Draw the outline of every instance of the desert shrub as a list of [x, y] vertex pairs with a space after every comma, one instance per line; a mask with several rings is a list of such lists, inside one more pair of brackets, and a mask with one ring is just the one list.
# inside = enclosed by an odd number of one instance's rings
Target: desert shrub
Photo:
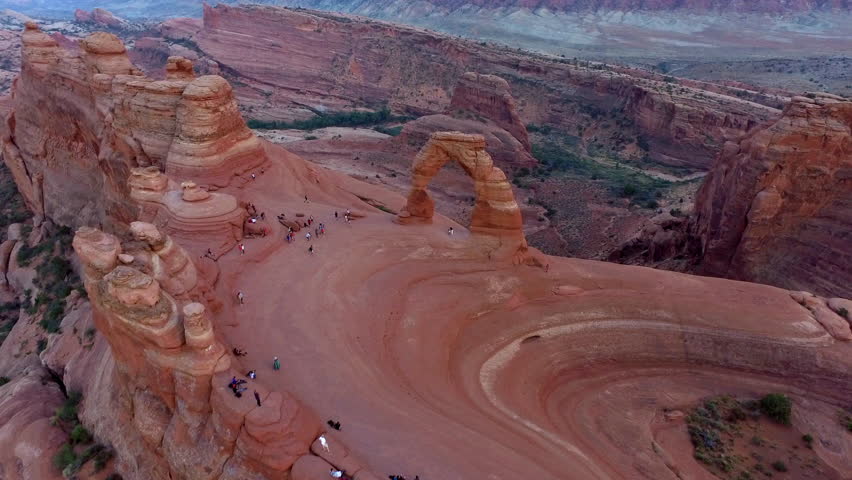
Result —
[[373, 127], [374, 130], [387, 135], [393, 136], [397, 136], [403, 131], [403, 126], [399, 125], [398, 126], [390, 127], [379, 126]]
[[682, 215], [682, 211], [681, 210], [677, 208], [672, 208], [669, 213], [673, 216], [675, 217], [679, 217]]
[[773, 469], [779, 472], [785, 472], [789, 470], [784, 462], [779, 460], [772, 463], [771, 465]]
[[281, 129], [312, 130], [335, 126], [351, 127], [369, 125], [373, 125], [395, 121], [407, 121], [409, 117], [393, 116], [387, 106], [379, 110], [366, 112], [360, 111], [336, 112], [321, 114], [307, 120], [299, 120], [292, 122], [266, 121], [251, 119], [246, 123], [250, 128], [259, 129]]
[[70, 436], [70, 440], [72, 444], [81, 444], [88, 443], [92, 440], [92, 436], [86, 428], [81, 424], [77, 424], [71, 432]]
[[813, 447], [813, 436], [809, 434], [802, 435], [802, 439], [808, 448], [812, 449]]
[[68, 422], [77, 422], [77, 408], [81, 399], [81, 393], [72, 391], [60, 407], [55, 410], [55, 416], [60, 420]]
[[846, 319], [849, 319], [849, 311], [845, 308], [842, 307], [838, 309], [837, 313], [842, 317]]
[[792, 408], [792, 401], [784, 394], [773, 393], [765, 395], [760, 401], [760, 408], [763, 413], [776, 422], [787, 425], [790, 423], [790, 419]]
[[308, 135], [304, 137], [304, 140], [317, 140], [318, 138], [317, 136], [313, 135]]
[[114, 474], [110, 474], [105, 480], [123, 480], [122, 476], [121, 475], [117, 473], [112, 473]]
[[4, 377], [0, 377], [0, 386], [2, 386], [10, 382], [11, 381], [8, 377], [2, 376]]
[[62, 445], [62, 446], [53, 457], [53, 465], [61, 472], [73, 464], [78, 460], [73, 448], [70, 444], [66, 443]]

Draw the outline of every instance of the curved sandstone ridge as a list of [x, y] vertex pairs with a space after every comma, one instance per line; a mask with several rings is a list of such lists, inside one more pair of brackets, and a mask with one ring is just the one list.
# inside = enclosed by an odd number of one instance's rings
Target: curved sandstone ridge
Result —
[[795, 97], [777, 122], [754, 131], [739, 142], [727, 144], [698, 194], [696, 202], [695, 235], [701, 242], [704, 271], [711, 274], [771, 284], [796, 290], [811, 290], [825, 295], [852, 296], [852, 251], [849, 247], [852, 228], [852, 102], [829, 94], [811, 94], [812, 98]]
[[113, 433], [121, 436], [110, 440], [126, 448], [120, 454], [134, 478], [168, 478], [221, 479], [278, 478], [285, 477], [296, 462], [313, 464], [304, 478], [315, 478], [319, 471], [326, 475], [332, 466], [348, 462], [349, 472], [358, 472], [364, 480], [376, 479], [350, 456], [342, 442], [333, 441], [331, 450], [310, 454], [311, 446], [321, 431], [319, 420], [289, 393], [270, 391], [260, 386], [253, 386], [263, 400], [262, 406], [234, 396], [228, 387], [231, 377], [243, 375], [232, 367], [233, 359], [214, 335], [213, 325], [204, 305], [193, 301], [202, 292], [195, 266], [184, 250], [149, 224], [135, 222], [130, 226], [135, 238], [148, 246], [140, 249], [131, 246], [130, 255], [122, 254], [122, 247], [117, 237], [86, 227], [78, 230], [73, 243], [84, 267], [84, 282], [95, 308], [95, 324], [108, 341], [119, 368], [113, 381], [119, 386], [120, 406], [109, 414], [132, 419], [132, 427]]
[[263, 148], [247, 127], [238, 112], [231, 88], [223, 78], [213, 76], [193, 77], [191, 61], [177, 57], [170, 58], [166, 66], [167, 80], [156, 81], [143, 76], [130, 62], [123, 43], [113, 34], [98, 32], [82, 40], [80, 53], [66, 51], [34, 24], [28, 24], [22, 36], [22, 71], [14, 86], [12, 113], [6, 118], [0, 131], [3, 158], [11, 170], [28, 207], [40, 216], [46, 216], [67, 225], [125, 225], [137, 217], [137, 207], [128, 198], [126, 186], [132, 167], [155, 166], [180, 178], [215, 187], [228, 186], [235, 177], [257, 168], [267, 161]]

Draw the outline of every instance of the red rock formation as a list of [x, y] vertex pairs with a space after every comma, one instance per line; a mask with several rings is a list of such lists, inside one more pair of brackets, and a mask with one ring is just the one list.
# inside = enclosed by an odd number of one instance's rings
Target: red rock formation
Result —
[[[415, 28], [317, 12], [297, 11], [271, 7], [205, 6], [203, 26], [194, 34], [195, 25], [171, 22], [160, 31], [166, 44], [171, 37], [241, 81], [236, 95], [255, 118], [302, 119], [316, 114], [308, 106], [322, 105], [325, 110], [340, 111], [362, 106], [388, 103], [394, 110], [419, 115], [440, 114], [450, 106], [451, 92], [466, 71], [497, 75], [509, 80], [522, 123], [547, 124], [572, 134], [585, 133], [600, 143], [631, 144], [641, 135], [647, 137], [651, 156], [656, 162], [707, 170], [723, 141], [736, 138], [753, 126], [778, 115], [780, 111], [735, 97], [713, 94], [699, 88], [665, 83], [662, 76], [636, 70], [592, 65], [576, 65], [549, 57], [539, 57], [472, 43]], [[147, 67], [157, 70], [170, 47], [148, 41], [158, 63]], [[749, 100], [778, 103], [773, 99], [755, 94]], [[613, 129], [614, 119], [626, 118], [629, 122]], [[609, 120], [610, 129], [600, 126]]]
[[828, 94], [814, 94], [812, 98], [796, 97], [785, 110], [782, 118], [770, 125], [754, 131], [739, 142], [727, 144], [713, 169], [707, 177], [697, 197], [694, 234], [701, 242], [702, 270], [709, 274], [760, 282], [797, 290], [809, 290], [824, 295], [852, 297], [852, 249], [848, 248], [852, 227], [852, 106], [852, 102]]
[[28, 24], [22, 38], [23, 71], [14, 88], [13, 112], [7, 116], [0, 134], [3, 155], [29, 208], [38, 215], [50, 217], [61, 224], [114, 226], [136, 220], [138, 207], [129, 198], [127, 184], [131, 168], [153, 165], [179, 176], [179, 180], [192, 180], [212, 186], [227, 186], [237, 176], [266, 162], [264, 152], [239, 115], [229, 84], [219, 77], [194, 78], [189, 61], [178, 58], [169, 59], [166, 80], [155, 81], [145, 77], [129, 62], [123, 43], [112, 34], [94, 33], [81, 42], [82, 52], [67, 52], [34, 24]]
[[507, 167], [532, 167], [538, 162], [531, 156], [531, 147], [526, 127], [521, 123], [507, 82], [501, 78], [493, 75], [482, 75], [469, 72], [464, 75], [456, 86], [449, 106], [444, 114], [423, 116], [406, 124], [396, 141], [399, 146], [422, 146], [426, 144], [433, 133], [448, 130], [480, 135], [485, 138], [488, 152], [498, 164]]
[[108, 11], [100, 8], [96, 8], [89, 12], [77, 8], [74, 13], [74, 17], [77, 22], [92, 23], [100, 27], [118, 28], [126, 25], [128, 21], [117, 17]]
[[511, 94], [509, 84], [503, 79], [494, 75], [482, 75], [472, 72], [468, 72], [461, 77], [455, 87], [448, 110], [452, 111], [456, 110], [469, 111], [493, 121], [519, 141], [529, 153], [531, 146], [526, 128], [520, 119], [516, 109], [515, 102]]
[[[131, 226], [132, 233], [147, 247], [139, 250], [131, 244], [127, 255], [117, 237], [89, 228], [80, 228], [72, 243], [83, 264], [85, 286], [95, 309], [95, 322], [109, 344], [118, 367], [113, 379], [121, 399], [106, 416], [132, 418], [132, 430], [121, 432], [100, 430], [108, 440], [128, 447], [118, 452], [121, 461], [141, 469], [129, 469], [130, 478], [161, 478], [160, 470], [185, 478], [231, 479], [286, 477], [298, 459], [312, 456], [308, 450], [321, 431], [319, 419], [289, 393], [267, 391], [259, 385], [252, 386], [261, 394], [262, 406], [236, 397], [228, 386], [232, 377], [242, 375], [231, 368], [232, 358], [215, 336], [212, 323], [203, 304], [192, 301], [201, 288], [194, 263], [181, 248], [151, 225], [138, 222]], [[329, 458], [328, 466], [350, 466], [351, 458]], [[132, 449], [115, 434], [141, 439]]]
[[472, 214], [470, 230], [485, 239], [497, 238], [499, 247], [489, 254], [489, 258], [510, 255], [516, 262], [537, 264], [536, 260], [528, 256], [528, 249], [523, 230], [523, 222], [519, 206], [515, 200], [511, 185], [502, 170], [494, 166], [493, 161], [487, 152], [484, 137], [453, 132], [437, 132], [432, 135], [429, 141], [418, 154], [414, 161], [412, 176], [412, 189], [408, 196], [406, 205], [398, 215], [397, 222], [402, 224], [431, 223], [434, 213], [434, 203], [426, 190], [431, 180], [448, 162], [455, 161], [474, 180], [475, 204]]

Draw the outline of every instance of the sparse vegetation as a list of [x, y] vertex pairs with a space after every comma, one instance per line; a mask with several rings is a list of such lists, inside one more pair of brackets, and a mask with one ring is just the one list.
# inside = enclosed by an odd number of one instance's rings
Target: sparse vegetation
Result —
[[779, 460], [774, 462], [770, 465], [774, 468], [773, 469], [779, 472], [787, 472], [788, 468], [786, 464], [782, 461]]
[[790, 418], [792, 410], [792, 402], [785, 394], [773, 393], [765, 395], [760, 401], [760, 407], [761, 411], [776, 422], [786, 425], [790, 425]]
[[398, 126], [390, 127], [379, 126], [373, 127], [374, 130], [387, 135], [393, 136], [397, 136], [403, 131], [403, 126], [399, 125]]
[[67, 478], [71, 478], [87, 461], [94, 460], [94, 470], [98, 472], [104, 468], [113, 455], [112, 450], [99, 443], [94, 443], [94, 437], [80, 422], [78, 416], [78, 407], [82, 397], [78, 392], [71, 392], [61, 406], [57, 408], [51, 420], [52, 424], [57, 426], [68, 432], [68, 440], [53, 457], [54, 466]]
[[809, 434], [806, 434], [802, 436], [803, 443], [804, 442], [809, 449], [813, 449], [813, 440], [814, 442], [813, 436]]
[[3, 376], [1, 377], [0, 378], [0, 386], [2, 386], [10, 382], [11, 380], [7, 377]]
[[403, 122], [410, 119], [406, 117], [392, 115], [387, 106], [375, 111], [360, 111], [336, 112], [321, 114], [307, 120], [298, 120], [293, 122], [265, 121], [254, 119], [250, 120], [246, 123], [250, 128], [259, 129], [290, 129], [311, 131], [317, 129], [329, 127], [352, 127], [374, 125], [391, 122]]
[[534, 177], [545, 178], [557, 172], [562, 172], [601, 181], [607, 184], [613, 194], [620, 197], [630, 198], [633, 203], [651, 208], [657, 208], [657, 199], [660, 191], [671, 187], [671, 182], [656, 179], [619, 165], [611, 166], [590, 159], [584, 158], [554, 142], [547, 141], [543, 143], [533, 145], [533, 155], [542, 163], [530, 173]]

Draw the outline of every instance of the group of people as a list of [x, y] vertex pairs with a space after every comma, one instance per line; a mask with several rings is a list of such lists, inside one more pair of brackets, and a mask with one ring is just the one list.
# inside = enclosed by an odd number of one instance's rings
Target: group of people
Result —
[[[236, 377], [232, 377], [232, 379], [228, 385], [232, 390], [236, 398], [240, 398], [243, 396], [243, 392], [247, 391], [248, 389], [245, 385], [247, 384], [247, 380], [243, 379], [237, 379]], [[262, 406], [261, 399], [259, 394], [256, 389], [253, 393], [255, 399], [258, 407]], [[254, 370], [248, 372], [247, 376], [253, 380], [256, 378], [256, 374]]]

